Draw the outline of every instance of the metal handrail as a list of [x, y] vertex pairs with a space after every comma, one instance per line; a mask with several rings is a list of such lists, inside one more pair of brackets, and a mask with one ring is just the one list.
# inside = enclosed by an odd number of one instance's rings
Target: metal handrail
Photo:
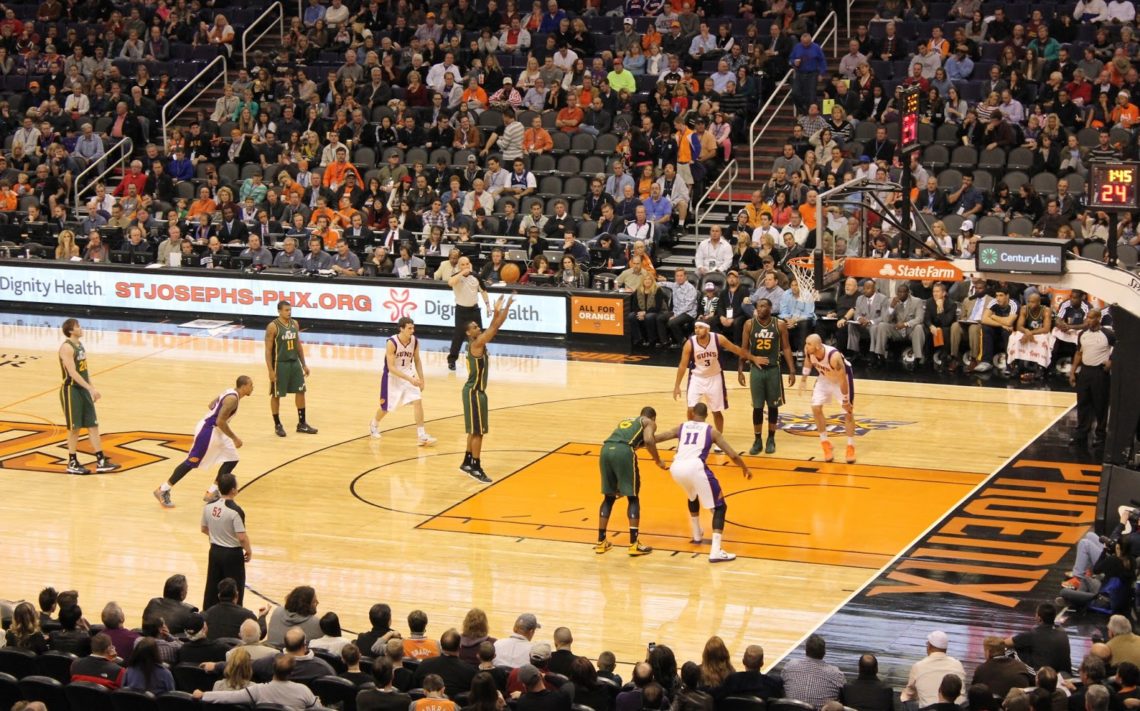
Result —
[[[795, 69], [789, 69], [773, 89], [768, 99], [757, 113], [749, 127], [749, 179], [755, 179], [755, 151], [757, 144], [776, 116], [786, 103], [791, 93], [791, 78]], [[829, 39], [833, 42], [833, 56], [838, 56], [838, 17], [833, 10], [824, 19], [817, 28], [812, 40], [824, 46]], [[761, 129], [757, 131], [757, 125], [764, 116], [768, 117]], [[773, 103], [779, 96], [779, 101], [774, 110], [769, 111]], [[824, 30], [831, 25], [830, 31], [824, 35]], [[822, 42], [818, 39], [823, 35]]]
[[[130, 161], [134, 148], [132, 140], [124, 137], [109, 149], [99, 159], [88, 166], [76, 176], [73, 182], [74, 189], [74, 205], [77, 211], [83, 204], [82, 196], [93, 190], [108, 174]], [[85, 186], [80, 187], [83, 180], [96, 173], [95, 177], [89, 179]], [[110, 157], [118, 153], [118, 157], [112, 158]]]
[[[210, 62], [181, 89], [163, 104], [161, 115], [163, 142], [164, 147], [167, 142], [169, 126], [191, 105], [207, 91], [213, 87], [220, 77], [223, 83], [223, 88], [228, 85], [228, 63], [225, 55], [220, 55]], [[221, 71], [208, 80], [196, 94], [180, 109], [168, 118], [167, 113], [170, 108], [175, 105], [176, 100], [206, 78], [220, 61]]]
[[[712, 181], [704, 194], [697, 202], [694, 208], [694, 213], [696, 218], [694, 230], [698, 237], [701, 233], [701, 228], [705, 220], [711, 211], [723, 201], [727, 202], [730, 214], [733, 210], [733, 203], [732, 186], [734, 181], [738, 176], [738, 162], [734, 159], [727, 163], [718, 176]], [[719, 192], [714, 198], [711, 194], [719, 188]]]
[[242, 34], [241, 65], [248, 68], [248, 52], [273, 28], [271, 23], [253, 39], [249, 40], [252, 29], [276, 11], [277, 17], [277, 22], [280, 35], [284, 36], [284, 21], [285, 13], [281, 2], [274, 2], [260, 15], [246, 27]]

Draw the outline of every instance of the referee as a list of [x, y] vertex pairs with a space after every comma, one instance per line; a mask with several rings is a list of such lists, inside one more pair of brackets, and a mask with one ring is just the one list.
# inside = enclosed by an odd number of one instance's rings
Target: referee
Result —
[[449, 370], [455, 371], [461, 344], [467, 340], [466, 328], [469, 323], [474, 322], [482, 329], [481, 313], [478, 304], [480, 294], [489, 312], [491, 305], [490, 298], [479, 279], [472, 274], [472, 264], [468, 257], [462, 256], [457, 263], [457, 272], [448, 280], [448, 284], [453, 290], [456, 302], [454, 332], [447, 360]]
[[1091, 309], [1086, 317], [1087, 328], [1078, 336], [1078, 348], [1069, 377], [1070, 384], [1076, 387], [1078, 423], [1076, 432], [1070, 440], [1070, 445], [1084, 447], [1088, 445], [1088, 435], [1094, 419], [1096, 423], [1093, 446], [1101, 446], [1105, 441], [1109, 395], [1112, 343], [1110, 336], [1101, 328], [1101, 310]]
[[224, 578], [231, 578], [237, 583], [238, 605], [242, 604], [245, 587], [245, 565], [252, 557], [251, 544], [245, 528], [245, 513], [234, 500], [237, 494], [236, 477], [231, 473], [219, 474], [216, 482], [221, 498], [203, 508], [201, 531], [209, 536], [211, 545], [209, 554], [207, 578], [202, 610], [207, 610], [218, 602], [218, 583]]

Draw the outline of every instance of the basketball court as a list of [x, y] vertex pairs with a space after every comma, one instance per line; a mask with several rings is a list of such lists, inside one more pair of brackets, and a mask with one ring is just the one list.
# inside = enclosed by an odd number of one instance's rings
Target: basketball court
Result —
[[[772, 663], [1074, 404], [1071, 393], [856, 380], [858, 465], [823, 464], [810, 416], [809, 391], [789, 389], [776, 455], [746, 458], [756, 477], [749, 481], [721, 454], [709, 458], [729, 497], [724, 548], [741, 556], [730, 564], [709, 566], [705, 546], [689, 544], [686, 500], [667, 474], [642, 455], [642, 539], [657, 550], [637, 560], [625, 556], [625, 503], [614, 508], [615, 549], [603, 556], [593, 554], [599, 493], [596, 451], [617, 420], [652, 404], [666, 429], [684, 420], [684, 404], [671, 399], [675, 367], [570, 360], [561, 348], [494, 343], [488, 390], [492, 416], [482, 461], [494, 484], [484, 487], [458, 471], [464, 448], [459, 392], [465, 374], [447, 372], [443, 340], [423, 341], [428, 431], [440, 439], [434, 448], [417, 448], [410, 408], [388, 415], [382, 441], [367, 437], [387, 336], [304, 334], [310, 367], [308, 420], [321, 431], [315, 436], [295, 434], [296, 414], [291, 401], [281, 401], [287, 439], [273, 436], [260, 330], [235, 327], [190, 330], [171, 324], [84, 320], [90, 369], [103, 399], [97, 404], [106, 450], [124, 469], [111, 475], [76, 477], [63, 474], [66, 452], [58, 400], [60, 317], [2, 315], [0, 367], [0, 474], [3, 478], [1, 551], [7, 594], [33, 597], [44, 584], [77, 589], [88, 607], [116, 598], [134, 616], [175, 571], [191, 578], [191, 601], [201, 600], [208, 542], [199, 531], [200, 498], [211, 477], [194, 471], [172, 492], [178, 508], [163, 511], [150, 495], [189, 448], [190, 435], [210, 400], [244, 373], [257, 383], [232, 423], [245, 445], [237, 471], [254, 549], [246, 606], [281, 600], [294, 584], [315, 585], [323, 611], [335, 610], [348, 630], [363, 630], [369, 605], [382, 600], [393, 606], [398, 626], [411, 608], [428, 612], [431, 636], [458, 622], [471, 605], [487, 609], [494, 637], [507, 635], [517, 613], [535, 612], [547, 638], [555, 625], [570, 626], [581, 654], [612, 650], [623, 664], [643, 657], [646, 642], [669, 642], [681, 658], [697, 658], [712, 629], [734, 650], [760, 642]], [[725, 435], [734, 446], [747, 448], [752, 439], [748, 393], [731, 376]]]

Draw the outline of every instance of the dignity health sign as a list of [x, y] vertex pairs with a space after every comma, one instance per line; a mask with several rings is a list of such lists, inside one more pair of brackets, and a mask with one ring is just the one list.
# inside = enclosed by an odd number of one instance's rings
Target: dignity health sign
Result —
[[[273, 277], [215, 277], [196, 272], [157, 269], [123, 270], [41, 267], [30, 261], [26, 266], [0, 262], [0, 301], [117, 308], [142, 311], [185, 312], [233, 317], [274, 316], [277, 302], [284, 300], [293, 304], [293, 316], [299, 319], [392, 323], [407, 315], [419, 325], [444, 327], [453, 325], [454, 300], [450, 288], [428, 288], [361, 281], [339, 282], [333, 278]], [[566, 296], [519, 294], [502, 329], [509, 331], [564, 335], [566, 331]]]

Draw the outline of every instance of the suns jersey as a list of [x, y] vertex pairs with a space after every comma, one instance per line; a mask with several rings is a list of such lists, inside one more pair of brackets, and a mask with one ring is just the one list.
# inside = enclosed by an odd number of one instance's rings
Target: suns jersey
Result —
[[[814, 368], [821, 376], [830, 375], [836, 370], [831, 364], [833, 354], [839, 352], [835, 347], [824, 345], [825, 353], [823, 359], [817, 358], [814, 353], [809, 354], [805, 361], [804, 367], [805, 373], [810, 371], [810, 368]], [[850, 362], [843, 358], [844, 370], [850, 373], [852, 367]]]
[[[393, 344], [395, 350], [394, 354], [395, 370], [409, 376], [416, 376], [415, 359], [416, 350], [418, 343], [417, 338], [413, 335], [407, 345], [403, 344], [397, 335], [389, 336], [389, 341]], [[388, 365], [387, 358], [385, 358], [384, 369], [386, 375], [388, 371]]]
[[705, 461], [713, 444], [712, 431], [712, 426], [705, 422], [687, 421], [680, 426], [678, 437], [678, 444], [674, 455], [673, 462], [690, 461]]
[[[238, 398], [235, 402], [241, 401], [235, 389], [227, 389], [217, 397], [212, 406], [202, 420], [203, 428], [214, 428], [221, 411], [223, 404], [227, 397], [231, 396]], [[237, 412], [236, 403], [233, 415]]]
[[691, 353], [689, 366], [690, 374], [703, 377], [712, 377], [722, 373], [720, 361], [719, 340], [715, 333], [709, 333], [709, 343], [703, 346], [698, 343], [698, 339], [696, 335], [690, 337]]

